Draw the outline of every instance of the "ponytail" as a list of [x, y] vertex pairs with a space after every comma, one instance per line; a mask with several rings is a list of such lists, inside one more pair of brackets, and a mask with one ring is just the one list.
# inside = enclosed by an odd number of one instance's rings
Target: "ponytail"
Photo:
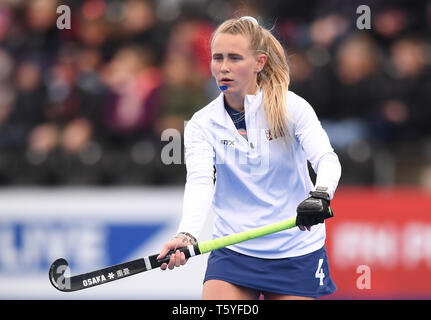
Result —
[[287, 125], [286, 120], [291, 120], [286, 108], [286, 99], [290, 80], [289, 69], [285, 53], [283, 48], [277, 39], [268, 31], [263, 28], [263, 33], [267, 43], [266, 50], [267, 60], [262, 70], [257, 77], [257, 84], [263, 89], [263, 99], [264, 107], [271, 133], [275, 138], [282, 137], [286, 137], [290, 134], [287, 129]]

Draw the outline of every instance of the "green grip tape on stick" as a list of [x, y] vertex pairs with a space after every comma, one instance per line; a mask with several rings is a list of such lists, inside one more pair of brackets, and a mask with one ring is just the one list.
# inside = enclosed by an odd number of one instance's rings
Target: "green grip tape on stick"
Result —
[[296, 226], [296, 217], [275, 223], [265, 226], [252, 229], [238, 233], [214, 239], [201, 242], [198, 244], [201, 255], [202, 254], [225, 247], [231, 245], [235, 244], [252, 239], [264, 236], [284, 230], [292, 228]]

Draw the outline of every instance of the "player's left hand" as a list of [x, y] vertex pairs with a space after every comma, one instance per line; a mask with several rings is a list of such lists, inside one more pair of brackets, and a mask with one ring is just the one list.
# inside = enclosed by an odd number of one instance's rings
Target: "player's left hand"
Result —
[[297, 208], [297, 212], [296, 223], [300, 230], [304, 232], [306, 228], [309, 232], [311, 230], [311, 226], [319, 223], [323, 223], [325, 219], [329, 218], [333, 216], [333, 212], [330, 206], [330, 198], [328, 193], [317, 189], [316, 191], [311, 191], [310, 196], [299, 204]]

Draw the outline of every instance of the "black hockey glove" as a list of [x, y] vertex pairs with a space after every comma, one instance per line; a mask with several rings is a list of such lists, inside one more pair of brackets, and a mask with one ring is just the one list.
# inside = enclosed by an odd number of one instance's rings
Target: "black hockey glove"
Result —
[[309, 227], [319, 223], [323, 223], [325, 219], [333, 217], [333, 212], [330, 206], [330, 201], [329, 194], [326, 192], [327, 188], [317, 187], [315, 191], [310, 191], [310, 197], [306, 199], [299, 204], [297, 208], [297, 212], [296, 223], [300, 228], [302, 230], [301, 226]]

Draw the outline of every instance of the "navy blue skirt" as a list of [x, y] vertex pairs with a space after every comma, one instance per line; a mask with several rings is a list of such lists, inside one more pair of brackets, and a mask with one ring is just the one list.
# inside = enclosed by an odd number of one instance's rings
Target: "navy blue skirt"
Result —
[[330, 294], [336, 291], [336, 287], [330, 276], [329, 270], [328, 259], [325, 245], [322, 248], [311, 253], [300, 256], [280, 259], [264, 259], [249, 256], [224, 248], [212, 251], [208, 259], [206, 273], [204, 278], [204, 282], [211, 279], [216, 279], [225, 281], [234, 284], [257, 290], [264, 294], [267, 292], [316, 298], [321, 296]]

